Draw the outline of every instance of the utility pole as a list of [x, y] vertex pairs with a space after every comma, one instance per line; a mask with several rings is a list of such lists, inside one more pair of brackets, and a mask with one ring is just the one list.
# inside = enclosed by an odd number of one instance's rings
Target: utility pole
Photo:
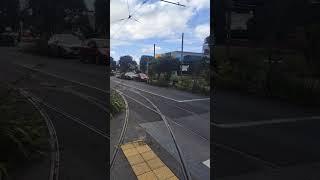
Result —
[[184, 33], [182, 33], [182, 37], [181, 48], [181, 58], [180, 59], [182, 63], [183, 60], [183, 52], [184, 38]]
[[155, 43], [154, 45], [154, 60], [155, 58]]
[[[154, 48], [153, 54], [154, 60], [155, 58], [155, 45], [154, 43], [154, 47], [153, 50]], [[149, 59], [147, 62], [147, 73], [148, 75], [148, 71], [149, 61], [148, 63]]]
[[182, 70], [183, 60], [183, 52], [184, 38], [184, 33], [182, 33], [182, 37], [181, 48], [181, 56], [180, 60], [181, 64], [180, 69], [180, 76], [182, 74]]
[[227, 24], [226, 22], [227, 26], [227, 38], [226, 45], [227, 45], [226, 49], [226, 53], [227, 61], [231, 60], [230, 59], [230, 51], [231, 35], [231, 11], [233, 6], [233, 2], [232, 0], [228, 0], [227, 3]]

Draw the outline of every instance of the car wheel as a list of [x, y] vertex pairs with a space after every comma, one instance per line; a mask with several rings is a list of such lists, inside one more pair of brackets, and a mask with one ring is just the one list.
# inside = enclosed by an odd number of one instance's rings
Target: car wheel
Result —
[[58, 48], [58, 57], [65, 57], [65, 54], [63, 48], [59, 47]]
[[17, 46], [18, 42], [17, 39], [13, 39], [13, 46]]
[[84, 58], [82, 54], [80, 57], [80, 62], [84, 63]]
[[52, 46], [48, 46], [48, 52], [49, 56], [55, 56], [55, 52], [53, 47]]

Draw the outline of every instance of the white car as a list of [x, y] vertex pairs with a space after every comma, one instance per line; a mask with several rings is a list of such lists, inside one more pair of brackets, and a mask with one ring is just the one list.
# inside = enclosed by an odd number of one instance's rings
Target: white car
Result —
[[138, 74], [137, 74], [133, 72], [128, 72], [124, 74], [124, 76], [127, 80], [128, 79], [132, 80], [138, 78]]
[[71, 34], [55, 34], [49, 39], [48, 44], [49, 51], [51, 55], [58, 56], [66, 57], [66, 56], [70, 57], [71, 56], [79, 56], [80, 49], [82, 42], [82, 40], [76, 36]]

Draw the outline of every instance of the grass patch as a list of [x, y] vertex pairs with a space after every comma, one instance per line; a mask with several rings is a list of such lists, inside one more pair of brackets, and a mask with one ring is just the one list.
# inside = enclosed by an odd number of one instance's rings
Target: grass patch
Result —
[[112, 90], [111, 93], [111, 98], [110, 102], [111, 108], [111, 116], [113, 116], [121, 112], [125, 109], [125, 103], [123, 99], [119, 93], [114, 90]]
[[46, 125], [39, 112], [21, 95], [17, 91], [9, 90], [7, 86], [0, 84], [0, 91], [0, 140], [0, 177], [5, 179], [9, 177], [11, 172], [18, 170], [19, 168], [23, 168], [32, 162], [41, 159], [49, 150], [48, 136], [49, 136]]

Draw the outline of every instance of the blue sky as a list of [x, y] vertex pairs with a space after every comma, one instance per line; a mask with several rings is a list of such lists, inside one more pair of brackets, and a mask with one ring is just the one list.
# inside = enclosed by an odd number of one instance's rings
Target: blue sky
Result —
[[[111, 0], [110, 8], [111, 10], [111, 30], [110, 34], [111, 40], [111, 55], [115, 60], [119, 60], [119, 57], [125, 55], [131, 55], [138, 63], [141, 55], [153, 55], [153, 44], [156, 44], [156, 54], [172, 51], [181, 50], [181, 34], [184, 33], [184, 51], [201, 52], [204, 38], [209, 35], [210, 27], [210, 0], [180, 0], [179, 3], [186, 5], [186, 7], [182, 7], [162, 2], [158, 0], [150, 0], [141, 6], [143, 0]], [[128, 12], [127, 1], [129, 5], [129, 11], [131, 12], [137, 11], [132, 16], [141, 22], [140, 23], [133, 20], [127, 20], [120, 21], [118, 20], [129, 16]], [[171, 2], [177, 2], [175, 0]]]

